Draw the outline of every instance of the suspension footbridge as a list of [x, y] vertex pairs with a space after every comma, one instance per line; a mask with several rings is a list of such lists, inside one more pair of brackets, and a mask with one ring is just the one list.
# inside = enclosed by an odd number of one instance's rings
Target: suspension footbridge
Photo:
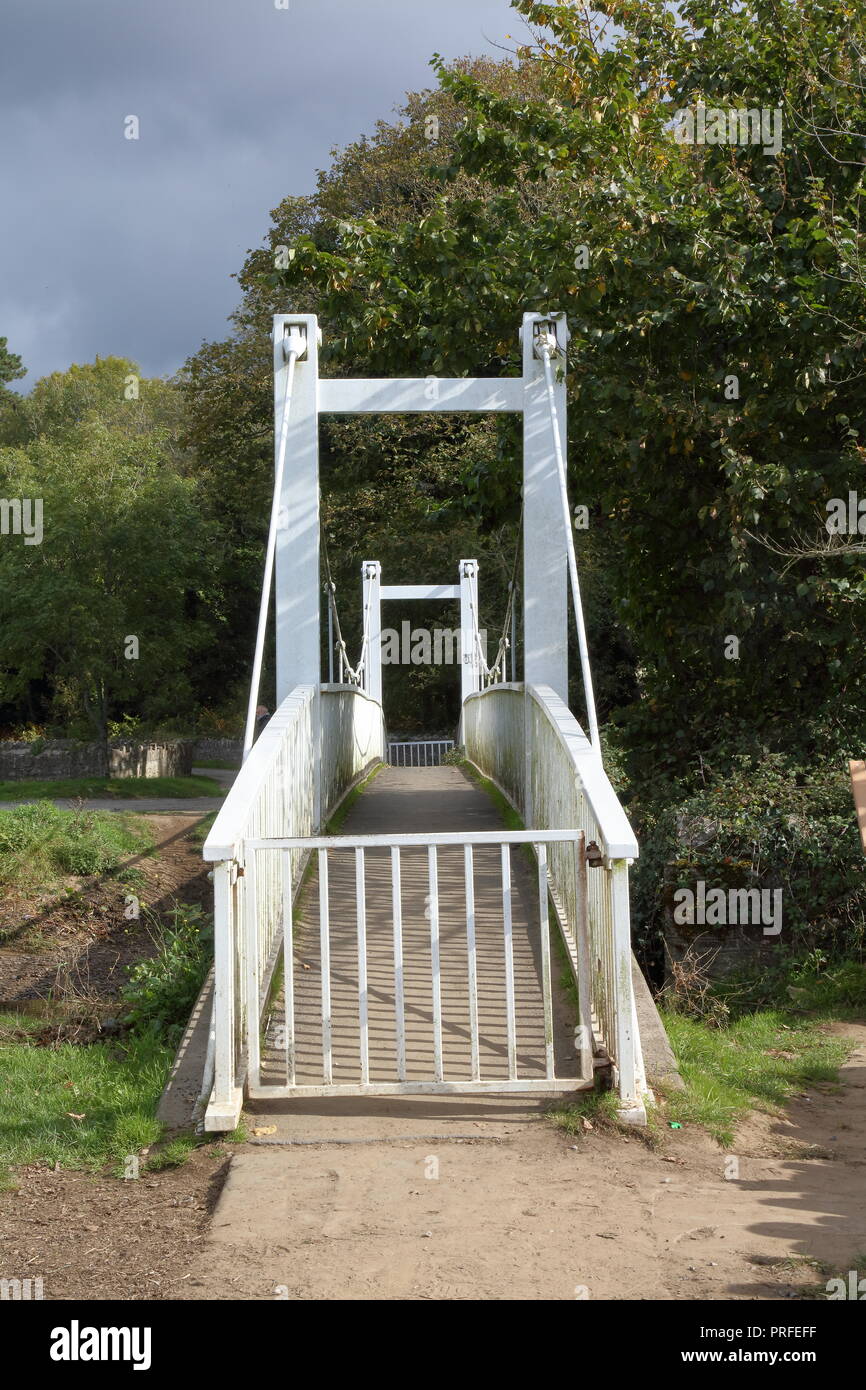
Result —
[[[234, 1129], [246, 1095], [256, 1101], [443, 1094], [556, 1093], [592, 1088], [604, 1076], [617, 1090], [623, 1117], [641, 1124], [648, 1095], [632, 986], [628, 869], [639, 849], [603, 765], [567, 492], [566, 453], [567, 324], [562, 314], [523, 316], [521, 376], [496, 378], [408, 379], [333, 379], [319, 375], [320, 332], [314, 315], [276, 315], [274, 323], [275, 481], [242, 768], [203, 846], [214, 875], [215, 971], [213, 1014], [204, 1088], [208, 1131]], [[359, 658], [353, 667], [337, 611], [335, 588], [321, 538], [318, 445], [319, 418], [329, 413], [514, 412], [523, 418], [522, 577], [513, 576], [499, 645], [489, 665], [479, 627], [479, 569], [474, 559], [461, 560], [453, 583], [441, 574], [408, 586], [387, 584], [377, 560], [362, 563], [363, 630]], [[460, 601], [461, 713], [456, 736], [471, 770], [496, 784], [524, 828], [505, 829], [486, 794], [459, 767], [388, 767], [366, 786], [335, 835], [325, 829], [341, 802], [389, 756], [382, 685], [382, 604], [390, 599]], [[272, 588], [275, 595], [277, 710], [253, 742]], [[568, 708], [568, 597], [576, 624], [588, 728], [585, 732]], [[322, 680], [321, 573], [327, 595], [329, 670]], [[513, 633], [518, 603], [522, 611], [522, 669], [518, 674]]]

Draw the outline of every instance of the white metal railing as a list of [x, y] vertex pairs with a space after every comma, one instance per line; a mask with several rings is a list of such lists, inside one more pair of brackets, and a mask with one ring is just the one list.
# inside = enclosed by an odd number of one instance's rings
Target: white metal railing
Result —
[[[574, 1060], [559, 1077], [555, 1067], [547, 857], [554, 849], [574, 856], [584, 837], [570, 830], [259, 838], [247, 841], [246, 875], [253, 892], [259, 876], [269, 880], [273, 864], [298, 852], [316, 855], [316, 891], [305, 891], [303, 919], [297, 925], [289, 912], [283, 937], [283, 997], [266, 1030], [264, 1060], [260, 1055], [257, 1023], [250, 1012], [249, 1094], [254, 1098], [334, 1095], [554, 1091], [584, 1088], [593, 1084], [592, 1059], [577, 1072]], [[536, 851], [535, 904], [520, 889], [511, 850], [528, 843]], [[298, 953], [307, 968], [302, 976], [295, 966]]]
[[299, 685], [281, 705], [253, 746], [218, 814], [202, 850], [205, 860], [214, 863], [214, 937], [213, 1088], [205, 1119], [205, 1129], [225, 1129], [237, 1122], [246, 1070], [258, 1065], [258, 1026], [260, 1013], [286, 920], [303, 871], [304, 856], [300, 848], [270, 860], [262, 872], [249, 874], [249, 841], [264, 837], [313, 835], [328, 812], [368, 764], [382, 757], [384, 737], [381, 707], [352, 689], [322, 690]]
[[404, 742], [388, 741], [388, 765], [399, 767], [428, 767], [441, 765], [444, 754], [452, 750], [455, 745], [454, 740], [413, 740]]
[[[597, 754], [563, 701], [548, 686], [499, 685], [470, 698], [464, 703], [463, 724], [467, 757], [503, 789], [528, 822], [539, 829], [576, 828], [585, 833], [591, 867], [582, 872], [580, 864], [559, 845], [550, 846], [549, 865], [552, 887], [571, 936], [578, 936], [584, 918], [589, 941], [589, 987], [597, 1029], [615, 1068], [619, 1093], [626, 1107], [641, 1107], [646, 1087], [632, 991], [628, 866], [638, 853], [636, 839]], [[580, 964], [576, 939], [572, 962]]]

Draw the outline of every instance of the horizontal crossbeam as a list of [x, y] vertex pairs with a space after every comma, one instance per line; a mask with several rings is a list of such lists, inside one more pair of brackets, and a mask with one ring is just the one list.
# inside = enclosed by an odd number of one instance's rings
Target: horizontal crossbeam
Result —
[[244, 841], [248, 850], [269, 849], [323, 849], [330, 850], [391, 847], [400, 848], [477, 845], [499, 846], [504, 845], [543, 844], [576, 840], [582, 833], [577, 829], [558, 829], [554, 830], [427, 832], [354, 836], [249, 838]]
[[441, 378], [431, 377], [414, 379], [319, 379], [319, 414], [365, 413], [460, 412], [521, 412], [524, 407], [524, 383], [522, 378]]
[[424, 600], [429, 599], [452, 599], [460, 597], [460, 585], [439, 584], [435, 585], [396, 585], [380, 586], [380, 596], [381, 600], [394, 599]]
[[594, 1088], [594, 1079], [555, 1077], [475, 1081], [468, 1080], [448, 1081], [418, 1081], [370, 1083], [335, 1083], [323, 1085], [249, 1085], [248, 1092], [250, 1098], [268, 1100], [298, 1097], [411, 1095], [418, 1094], [516, 1094], [540, 1092], [551, 1094]]

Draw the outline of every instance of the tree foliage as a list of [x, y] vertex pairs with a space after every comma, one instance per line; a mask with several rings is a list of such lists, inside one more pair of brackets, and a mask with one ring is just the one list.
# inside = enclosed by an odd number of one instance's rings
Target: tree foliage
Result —
[[[625, 624], [636, 652], [643, 697], [627, 714], [633, 738], [654, 757], [664, 744], [676, 765], [719, 739], [783, 747], [793, 739], [839, 748], [866, 737], [858, 689], [864, 630], [864, 569], [856, 553], [784, 568], [766, 541], [820, 528], [827, 498], [846, 495], [863, 475], [862, 234], [864, 96], [858, 68], [866, 43], [864, 15], [835, 0], [804, 8], [793, 0], [700, 0], [672, 9], [654, 0], [594, 7], [516, 1], [514, 7], [540, 32], [517, 56], [535, 75], [535, 95], [502, 94], [474, 74], [437, 67], [443, 89], [469, 114], [441, 168], [441, 188], [420, 217], [334, 219], [329, 236], [299, 232], [282, 281], [291, 297], [311, 296], [347, 358], [361, 353], [376, 371], [464, 372], [517, 370], [516, 325], [523, 309], [566, 308], [572, 329], [570, 455], [574, 498], [591, 506], [609, 558], [616, 620]], [[758, 145], [677, 144], [670, 128], [677, 110], [709, 107], [782, 109], [783, 139], [777, 158]], [[739, 660], [727, 659], [731, 635], [739, 639]], [[483, 198], [466, 180], [484, 181]]]
[[0, 447], [0, 495], [41, 508], [41, 539], [10, 531], [0, 539], [0, 705], [17, 708], [47, 705], [56, 721], [90, 737], [104, 738], [109, 717], [132, 710], [158, 721], [190, 716], [194, 701], [193, 675], [197, 653], [210, 636], [198, 620], [206, 615], [208, 535], [193, 481], [177, 470], [178, 447], [167, 422], [177, 411], [163, 383], [146, 383], [142, 401], [116, 404], [118, 381], [135, 372], [134, 364], [111, 359], [39, 382], [21, 416], [41, 429], [24, 443]]

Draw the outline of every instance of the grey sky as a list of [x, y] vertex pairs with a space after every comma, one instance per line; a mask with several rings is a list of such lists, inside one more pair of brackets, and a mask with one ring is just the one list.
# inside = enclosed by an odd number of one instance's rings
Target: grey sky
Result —
[[[0, 330], [30, 370], [21, 390], [47, 372], [112, 353], [136, 358], [146, 375], [172, 373], [203, 339], [225, 336], [227, 316], [237, 301], [236, 273], [247, 249], [262, 243], [272, 209], [285, 195], [309, 192], [333, 145], [347, 143], [390, 114], [405, 90], [433, 85], [428, 58], [486, 52], [525, 28], [506, 0], [290, 0], [286, 11], [264, 0], [4, 0], [0, 49], [0, 190]], [[124, 118], [139, 117], [140, 140], [124, 139]]]

